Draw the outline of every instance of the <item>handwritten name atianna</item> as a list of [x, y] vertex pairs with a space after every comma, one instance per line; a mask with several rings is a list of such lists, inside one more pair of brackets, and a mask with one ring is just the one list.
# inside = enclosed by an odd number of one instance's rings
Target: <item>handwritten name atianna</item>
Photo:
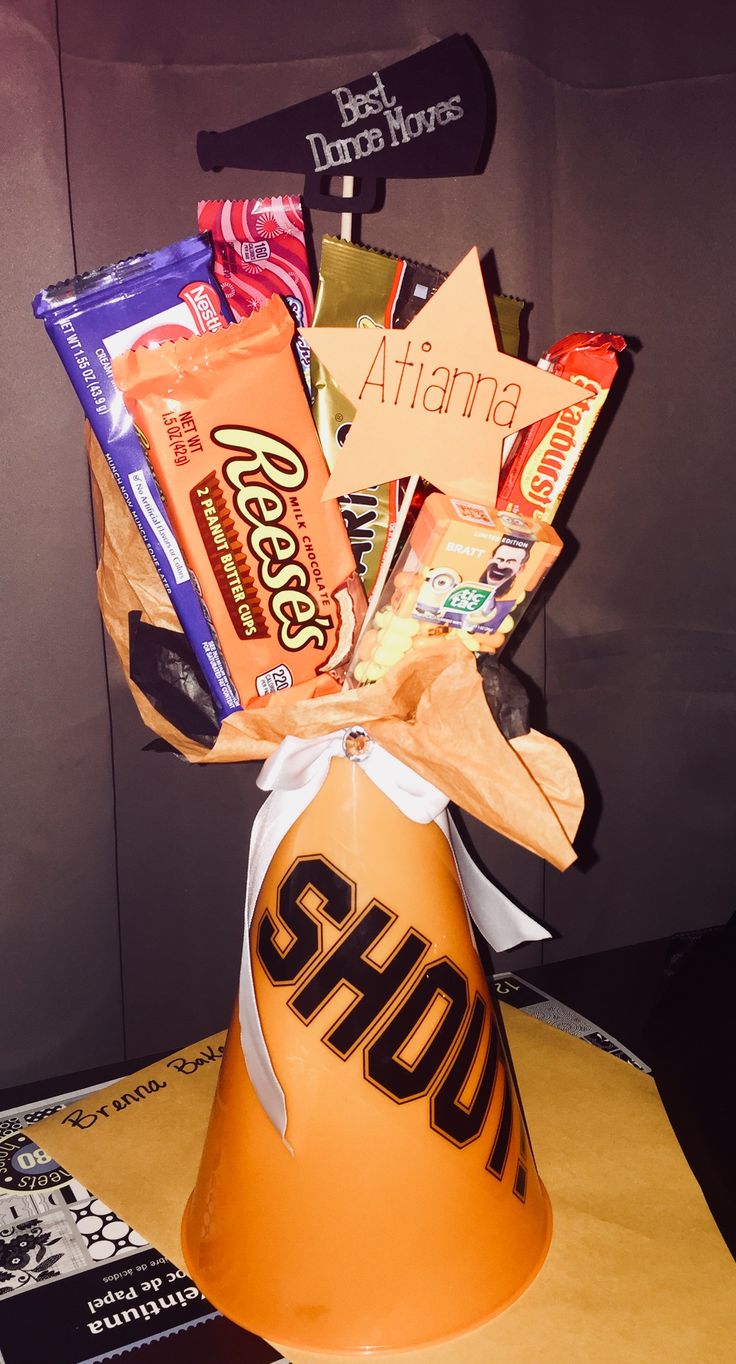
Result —
[[416, 348], [412, 340], [407, 340], [403, 355], [390, 358], [387, 354], [387, 338], [384, 334], [380, 341], [359, 393], [359, 401], [369, 400], [410, 410], [422, 409], [430, 414], [451, 415], [493, 424], [508, 431], [512, 428], [521, 398], [521, 385], [513, 382], [500, 385], [498, 376], [444, 365], [432, 365], [429, 357], [433, 345], [426, 340]]

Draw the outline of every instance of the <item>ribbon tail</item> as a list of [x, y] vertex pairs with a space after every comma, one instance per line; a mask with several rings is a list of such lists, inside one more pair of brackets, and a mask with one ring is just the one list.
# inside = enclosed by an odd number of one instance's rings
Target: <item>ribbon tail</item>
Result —
[[449, 839], [455, 858], [468, 909], [474, 923], [494, 951], [502, 952], [528, 941], [536, 941], [551, 938], [551, 934], [545, 927], [515, 905], [487, 876], [469, 854], [451, 817], [446, 816], [446, 826], [443, 830]]
[[245, 921], [239, 992], [239, 1012], [241, 1044], [247, 1071], [262, 1106], [287, 1147], [292, 1151], [286, 1139], [287, 1115], [285, 1095], [274, 1070], [266, 1042], [257, 1006], [250, 948], [250, 929], [259, 892], [271, 861], [286, 832], [306, 808], [315, 794], [314, 785], [310, 784], [298, 789], [274, 791], [260, 808], [253, 823], [250, 843], [245, 908]]

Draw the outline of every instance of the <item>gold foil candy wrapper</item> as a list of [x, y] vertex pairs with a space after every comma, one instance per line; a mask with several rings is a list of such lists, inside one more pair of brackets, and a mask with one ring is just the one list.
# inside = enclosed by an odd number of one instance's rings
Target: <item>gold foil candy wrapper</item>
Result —
[[518, 357], [520, 345], [520, 325], [522, 312], [526, 305], [525, 301], [511, 296], [494, 294], [492, 301], [498, 328], [501, 349], [508, 355]]
[[[401, 278], [404, 263], [395, 257], [336, 238], [326, 237], [323, 243], [314, 319], [314, 326], [348, 326], [382, 328], [390, 324], [391, 309]], [[400, 490], [396, 482], [356, 491], [338, 499], [363, 587], [369, 593], [378, 573], [384, 548], [397, 516]], [[339, 389], [316, 356], [311, 354], [311, 373], [314, 419], [328, 466], [331, 470], [350, 429], [356, 410]]]

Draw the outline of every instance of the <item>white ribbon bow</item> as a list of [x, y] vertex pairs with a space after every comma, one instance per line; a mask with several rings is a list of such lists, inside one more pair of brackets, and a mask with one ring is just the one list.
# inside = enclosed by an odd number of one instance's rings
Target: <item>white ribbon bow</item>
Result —
[[[345, 740], [350, 730], [341, 730], [310, 740], [287, 736], [263, 765], [256, 784], [271, 793], [256, 815], [251, 834], [245, 906], [245, 930], [240, 979], [240, 1019], [242, 1048], [248, 1072], [263, 1107], [284, 1141], [287, 1122], [286, 1099], [273, 1067], [259, 1017], [254, 986], [250, 948], [250, 928], [259, 892], [270, 864], [284, 836], [315, 797], [326, 778], [332, 757], [346, 757]], [[365, 774], [407, 817], [422, 825], [435, 821], [452, 848], [467, 910], [475, 924], [495, 951], [504, 951], [525, 941], [549, 938], [551, 933], [507, 899], [470, 857], [447, 810], [448, 797], [370, 738], [358, 759]]]

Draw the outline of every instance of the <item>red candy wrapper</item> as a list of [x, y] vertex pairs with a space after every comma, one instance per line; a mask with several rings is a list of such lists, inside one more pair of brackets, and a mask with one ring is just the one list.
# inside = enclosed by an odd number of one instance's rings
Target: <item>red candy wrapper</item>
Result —
[[198, 208], [199, 231], [211, 233], [214, 252], [214, 273], [237, 321], [246, 318], [258, 310], [276, 293], [285, 299], [298, 325], [310, 325], [313, 316], [314, 302], [307, 257], [302, 209], [299, 196], [285, 196], [231, 201], [200, 201]]
[[496, 505], [498, 509], [551, 523], [555, 515], [609, 391], [617, 370], [617, 353], [625, 348], [625, 340], [617, 335], [590, 332], [569, 335], [558, 342], [539, 360], [541, 366], [587, 390], [590, 395], [589, 401], [546, 418], [519, 433], [501, 475]]

